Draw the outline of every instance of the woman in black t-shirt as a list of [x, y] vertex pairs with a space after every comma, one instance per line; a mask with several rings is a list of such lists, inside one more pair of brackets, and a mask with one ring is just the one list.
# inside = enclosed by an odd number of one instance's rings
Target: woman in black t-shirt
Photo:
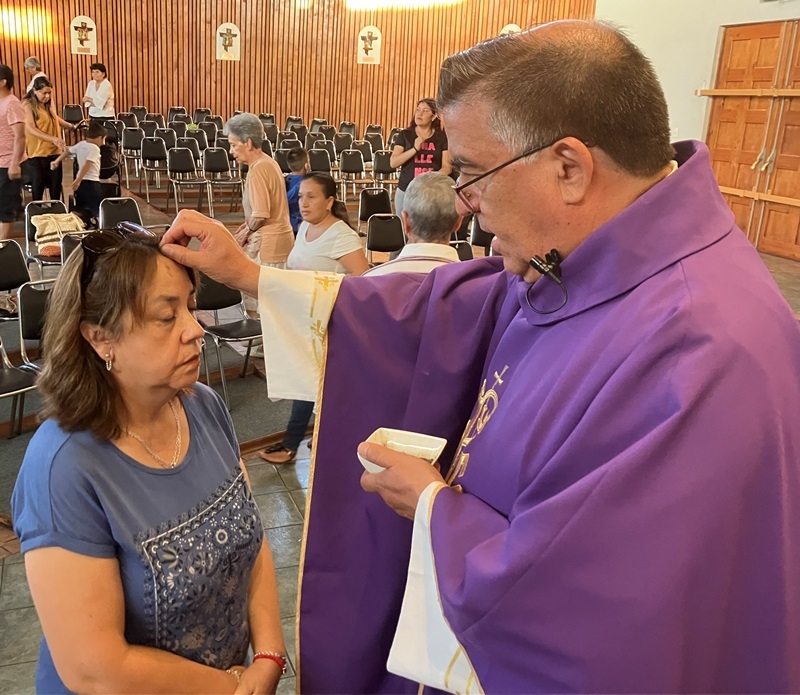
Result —
[[435, 100], [426, 98], [418, 102], [414, 117], [408, 129], [401, 131], [394, 140], [390, 163], [392, 167], [401, 169], [395, 197], [395, 213], [399, 215], [403, 208], [404, 193], [411, 180], [420, 174], [430, 171], [439, 171], [447, 176], [451, 173], [451, 166], [446, 135], [442, 129]]

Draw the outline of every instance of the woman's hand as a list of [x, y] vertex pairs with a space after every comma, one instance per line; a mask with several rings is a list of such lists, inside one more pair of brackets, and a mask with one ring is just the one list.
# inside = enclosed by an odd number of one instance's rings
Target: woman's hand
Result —
[[420, 136], [418, 136], [415, 140], [413, 145], [415, 150], [420, 151], [423, 143], [427, 140], [424, 138]]
[[53, 137], [52, 142], [62, 153], [66, 148], [66, 143], [63, 139], [59, 138], [54, 138]]
[[234, 234], [234, 237], [240, 246], [244, 247], [250, 235], [250, 231], [246, 223], [240, 226]]
[[269, 695], [274, 694], [281, 676], [281, 669], [274, 661], [266, 659], [258, 659], [245, 669], [242, 674], [234, 695]]

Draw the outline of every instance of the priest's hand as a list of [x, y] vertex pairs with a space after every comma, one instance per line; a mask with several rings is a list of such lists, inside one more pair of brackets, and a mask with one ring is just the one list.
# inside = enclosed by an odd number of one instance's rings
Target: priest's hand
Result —
[[425, 460], [372, 443], [362, 442], [358, 448], [358, 453], [367, 460], [387, 469], [378, 473], [363, 472], [361, 479], [361, 487], [368, 492], [377, 492], [388, 506], [401, 516], [413, 520], [418, 502], [421, 495], [431, 482], [445, 482], [437, 469]]
[[[256, 297], [258, 290], [259, 266], [247, 257], [228, 229], [221, 223], [193, 210], [181, 210], [163, 238], [161, 242], [163, 254], [181, 264], [197, 269], [217, 281]], [[191, 238], [196, 238], [201, 242], [198, 250], [186, 248]]]

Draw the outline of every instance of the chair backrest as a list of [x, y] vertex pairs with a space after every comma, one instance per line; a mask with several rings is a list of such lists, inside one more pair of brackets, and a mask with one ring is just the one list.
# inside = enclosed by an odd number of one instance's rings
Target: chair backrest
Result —
[[117, 119], [106, 121], [106, 126], [107, 128], [110, 124], [116, 132], [117, 136], [117, 142], [121, 142], [122, 133], [126, 127], [124, 123]]
[[126, 127], [122, 133], [121, 144], [123, 151], [131, 151], [138, 152], [141, 148], [141, 143], [145, 136], [144, 132], [141, 128], [135, 127]]
[[365, 134], [364, 139], [367, 139], [366, 135], [373, 134], [378, 134], [382, 135], [383, 130], [382, 129], [382, 125], [378, 124], [368, 124], [365, 129]]
[[351, 149], [353, 142], [353, 135], [346, 133], [336, 133], [333, 137], [334, 146], [337, 154], [341, 154], [345, 150]]
[[125, 126], [127, 128], [138, 128], [138, 119], [133, 113], [129, 112], [121, 112], [117, 114], [117, 120], [121, 121]]
[[147, 137], [142, 140], [141, 149], [141, 160], [144, 162], [166, 162], [167, 156], [167, 149], [164, 140], [159, 137]]
[[474, 255], [472, 247], [467, 241], [459, 241], [455, 242], [451, 242], [450, 245], [458, 252], [459, 260], [464, 261], [473, 259]]
[[193, 123], [197, 124], [201, 123], [208, 116], [212, 115], [212, 112], [210, 108], [195, 108], [193, 115]]
[[391, 156], [391, 152], [387, 150], [373, 152], [373, 174], [376, 176], [390, 177], [396, 174], [396, 168], [392, 167], [390, 162]]
[[199, 161], [201, 157], [200, 149], [197, 142], [194, 138], [186, 137], [177, 139], [176, 147], [179, 148], [188, 149], [192, 155], [195, 161]]
[[359, 150], [362, 154], [365, 163], [371, 163], [373, 158], [372, 148], [369, 142], [364, 140], [353, 142], [351, 149], [355, 149]]
[[216, 123], [207, 119], [203, 122], [199, 124], [199, 129], [206, 134], [207, 142], [206, 146], [208, 146], [208, 143], [212, 143], [215, 141], [218, 130]]
[[398, 127], [393, 127], [390, 132], [388, 139], [388, 148], [390, 149], [394, 147], [395, 143], [394, 141], [397, 135], [402, 132], [402, 129]]
[[196, 297], [196, 309], [202, 311], [215, 311], [238, 305], [242, 303], [242, 296], [240, 292], [213, 280], [204, 274], [200, 272], [200, 282]]
[[328, 124], [327, 119], [321, 118], [313, 118], [310, 124], [310, 132], [315, 133], [319, 132], [319, 127]]
[[147, 107], [143, 106], [133, 106], [129, 108], [129, 113], [133, 114], [137, 119], [140, 122], [145, 119], [148, 112]]
[[276, 146], [279, 133], [278, 126], [274, 123], [270, 124], [265, 124], [264, 126], [265, 138], [269, 140], [273, 146]]
[[312, 172], [319, 172], [331, 174], [332, 169], [330, 155], [326, 150], [322, 149], [308, 149], [309, 165]]
[[62, 116], [64, 120], [72, 124], [76, 124], [84, 119], [84, 115], [83, 108], [77, 104], [65, 104], [62, 111]]
[[342, 120], [339, 125], [338, 130], [339, 133], [350, 134], [354, 140], [357, 136], [357, 127], [355, 123], [351, 121]]
[[187, 124], [182, 121], [172, 121], [170, 124], [171, 129], [175, 132], [177, 138], [186, 137], [188, 130]]
[[80, 245], [82, 238], [92, 232], [72, 232], [64, 235], [61, 239], [61, 259], [62, 265], [64, 264], [72, 252], [76, 250]]
[[290, 130], [291, 125], [303, 125], [303, 120], [301, 116], [287, 116], [285, 123], [284, 130]]
[[372, 215], [379, 214], [392, 214], [392, 207], [391, 198], [388, 191], [384, 188], [370, 187], [362, 190], [359, 197], [359, 206], [358, 219], [362, 221], [367, 221]]
[[378, 151], [384, 149], [384, 144], [383, 137], [381, 133], [366, 133], [364, 136], [364, 140], [369, 143], [372, 149], [373, 154]]
[[375, 214], [370, 217], [367, 223], [367, 234], [366, 249], [371, 251], [386, 252], [392, 252], [401, 250], [405, 244], [402, 222], [398, 216], [390, 214]]
[[261, 112], [258, 117], [259, 119], [265, 127], [269, 125], [275, 125], [276, 123], [275, 115], [271, 113], [265, 113]]
[[281, 148], [283, 141], [288, 140], [293, 140], [297, 139], [295, 133], [288, 130], [278, 131], [276, 142], [274, 143], [277, 148]]
[[297, 139], [301, 141], [304, 141], [309, 132], [308, 127], [301, 123], [300, 124], [294, 123], [289, 126], [288, 130], [294, 133]]
[[167, 124], [173, 121], [176, 115], [181, 114], [186, 114], [186, 109], [182, 106], [170, 106], [167, 112]]
[[175, 132], [172, 128], [157, 128], [155, 132], [155, 137], [160, 138], [164, 141], [165, 147], [169, 149], [176, 146], [177, 142], [177, 136]]
[[332, 141], [334, 136], [337, 132], [335, 126], [328, 124], [324, 124], [319, 126], [318, 131], [324, 135], [326, 140]]
[[212, 123], [216, 126], [218, 131], [222, 131], [224, 127], [223, 118], [219, 115], [214, 115], [210, 116], [207, 116], [204, 123]]
[[327, 140], [319, 141], [314, 144], [313, 149], [320, 150], [325, 150], [329, 154], [329, 158], [332, 163], [337, 161], [337, 153], [334, 145], [332, 141], [325, 139]]
[[280, 150], [289, 150], [295, 148], [301, 147], [302, 143], [297, 139], [293, 139], [289, 138], [291, 139], [286, 139], [281, 142], [278, 148]]
[[270, 140], [265, 137], [262, 141], [261, 148], [264, 153], [271, 157], [274, 157], [273, 150], [273, 146]]
[[26, 237], [29, 242], [35, 242], [36, 229], [31, 220], [34, 216], [42, 214], [63, 214], [67, 213], [66, 207], [62, 201], [58, 200], [50, 200], [46, 201], [33, 201], [27, 204], [25, 208], [25, 217]]
[[101, 201], [99, 209], [99, 225], [101, 229], [108, 229], [123, 221], [133, 222], [141, 226], [142, 220], [138, 205], [135, 199], [128, 197], [120, 197], [116, 198], [106, 198]]
[[0, 291], [6, 292], [14, 290], [24, 283], [30, 280], [29, 272], [22, 249], [17, 242], [10, 239], [0, 240]]
[[494, 236], [494, 235], [481, 229], [477, 216], [478, 215], [474, 215], [471, 223], [470, 234], [470, 244], [475, 246], [484, 247], [488, 251], [491, 247], [491, 242]]
[[359, 150], [348, 149], [340, 152], [339, 167], [341, 173], [352, 174], [363, 174], [364, 170], [364, 162], [362, 154]]
[[196, 177], [196, 168], [195, 164], [196, 158], [193, 152], [187, 147], [182, 147], [179, 140], [179, 146], [168, 151], [168, 171], [170, 175], [175, 174], [189, 174]]
[[193, 123], [192, 117], [185, 113], [180, 113], [174, 115], [170, 122], [175, 122], [182, 123], [187, 125]]
[[107, 143], [114, 143], [115, 145], [119, 143], [120, 134], [119, 133], [116, 126], [117, 120], [112, 120], [103, 122], [103, 126], [106, 132], [105, 138]]
[[208, 146], [208, 138], [206, 132], [203, 130], [198, 129], [196, 130], [188, 130], [186, 137], [191, 138], [197, 141], [198, 146], [199, 150], [205, 150]]
[[215, 147], [210, 147], [203, 151], [203, 168], [206, 173], [213, 173], [230, 175], [230, 164], [228, 158], [228, 154], [223, 148]]
[[308, 150], [312, 149], [315, 143], [325, 139], [321, 133], [309, 132], [305, 138], [305, 149]]
[[143, 132], [146, 137], [154, 137], [156, 131], [158, 127], [158, 123], [154, 121], [145, 121], [147, 120], [139, 122], [139, 127]]
[[55, 279], [39, 280], [25, 283], [17, 290], [20, 339], [21, 344], [25, 341], [41, 341], [48, 301]]
[[144, 120], [147, 121], [151, 121], [156, 123], [159, 128], [165, 128], [165, 121], [163, 115], [160, 113], [146, 113]]
[[288, 163], [288, 149], [280, 149], [275, 151], [274, 158], [280, 167], [282, 172], [285, 174], [291, 173], [291, 169]]

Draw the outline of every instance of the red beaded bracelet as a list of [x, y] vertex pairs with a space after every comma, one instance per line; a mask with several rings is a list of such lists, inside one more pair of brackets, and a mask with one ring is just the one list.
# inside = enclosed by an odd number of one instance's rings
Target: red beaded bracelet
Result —
[[287, 669], [287, 659], [286, 655], [273, 652], [259, 652], [254, 654], [253, 661], [254, 662], [260, 659], [266, 659], [275, 662], [281, 669], [282, 674], [285, 674]]

